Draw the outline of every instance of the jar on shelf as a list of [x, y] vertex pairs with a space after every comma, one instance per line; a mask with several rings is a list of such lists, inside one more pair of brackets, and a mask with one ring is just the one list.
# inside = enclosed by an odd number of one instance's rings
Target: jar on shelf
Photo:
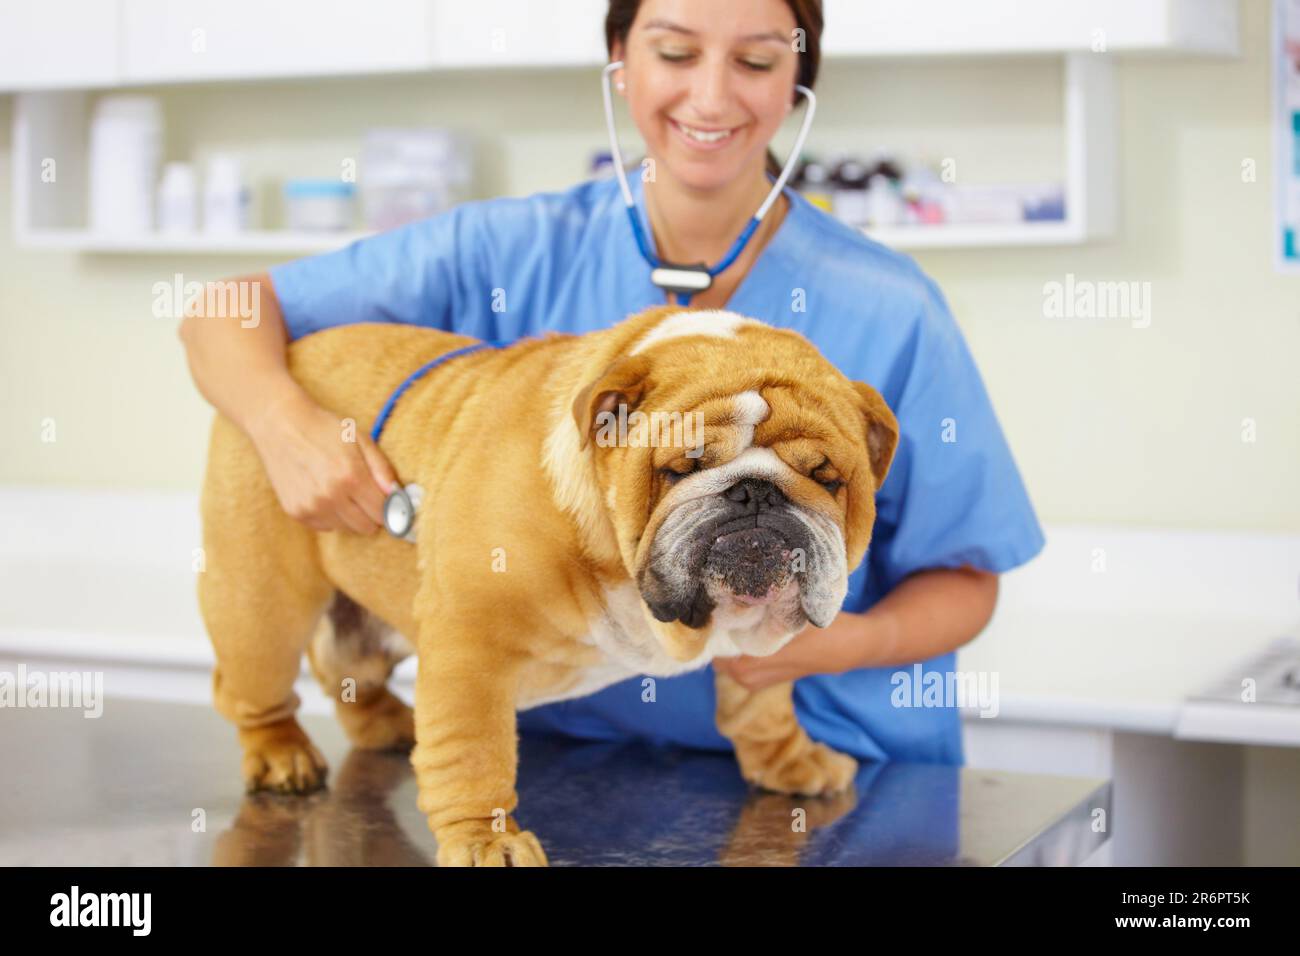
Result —
[[331, 179], [296, 179], [285, 182], [284, 195], [288, 228], [293, 231], [310, 232], [332, 232], [345, 231], [353, 227], [354, 217], [355, 188], [352, 183]]

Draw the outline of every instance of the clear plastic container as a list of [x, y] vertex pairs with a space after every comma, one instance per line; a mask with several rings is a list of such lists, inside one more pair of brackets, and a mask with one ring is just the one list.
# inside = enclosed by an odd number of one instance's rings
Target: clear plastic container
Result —
[[472, 148], [468, 139], [452, 130], [435, 128], [375, 128], [366, 132], [362, 153], [360, 187], [363, 218], [366, 229], [385, 230], [439, 214], [468, 198], [472, 184]]
[[299, 179], [288, 181], [283, 188], [288, 228], [293, 231], [314, 232], [330, 232], [345, 231], [353, 227], [355, 212], [355, 187], [350, 183], [339, 180], [325, 179]]

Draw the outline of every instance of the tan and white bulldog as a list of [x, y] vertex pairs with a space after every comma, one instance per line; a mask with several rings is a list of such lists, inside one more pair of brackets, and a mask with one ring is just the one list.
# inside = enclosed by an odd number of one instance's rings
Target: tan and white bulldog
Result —
[[[214, 703], [238, 727], [246, 788], [304, 792], [323, 784], [327, 764], [297, 723], [295, 685], [304, 649], [353, 744], [365, 748], [411, 747], [421, 808], [438, 840], [440, 864], [541, 865], [546, 858], [536, 838], [515, 824], [516, 709], [588, 694], [631, 675], [668, 676], [703, 666], [715, 655], [771, 655], [808, 624], [826, 627], [840, 610], [849, 574], [865, 556], [875, 515], [874, 497], [891, 463], [899, 429], [877, 390], [844, 377], [801, 335], [727, 312], [660, 307], [585, 336], [551, 334], [455, 357], [416, 382], [398, 401], [379, 442], [402, 481], [423, 487], [414, 544], [390, 536], [316, 532], [284, 514], [251, 442], [226, 418], [215, 419], [201, 503], [207, 568], [199, 577], [199, 602], [216, 654]], [[395, 324], [358, 324], [306, 336], [289, 348], [290, 371], [315, 400], [340, 415], [341, 441], [370, 426], [395, 387], [424, 362], [475, 341], [463, 335]], [[734, 743], [743, 777], [767, 790], [814, 795], [837, 792], [850, 785], [857, 763], [811, 740], [796, 721], [789, 682], [754, 693], [719, 675], [717, 727]], [[418, 653], [414, 712], [385, 686], [397, 661]]]

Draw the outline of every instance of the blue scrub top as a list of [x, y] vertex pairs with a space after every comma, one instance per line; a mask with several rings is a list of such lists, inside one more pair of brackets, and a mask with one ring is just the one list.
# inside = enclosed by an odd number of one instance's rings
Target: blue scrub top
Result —
[[[890, 250], [818, 209], [788, 187], [789, 212], [725, 307], [805, 335], [844, 375], [876, 386], [897, 416], [902, 431], [893, 464], [877, 497], [877, 519], [867, 557], [850, 577], [844, 611], [864, 612], [906, 576], [921, 569], [971, 566], [1000, 573], [1032, 559], [1045, 544], [1042, 531], [971, 354], [939, 288], [909, 257]], [[466, 203], [438, 216], [353, 243], [341, 250], [272, 267], [270, 273], [291, 339], [341, 324], [381, 321], [420, 324], [488, 339], [511, 340], [552, 330], [576, 334], [608, 327], [637, 312], [666, 302], [635, 242], [616, 180], [582, 182], [568, 191]], [[959, 713], [955, 705], [895, 707], [898, 672], [914, 673], [907, 665], [807, 677], [795, 682], [794, 697], [799, 720], [814, 739], [861, 758], [960, 764], [963, 760]], [[712, 667], [656, 682], [653, 702], [644, 701], [641, 677], [631, 679], [584, 698], [541, 706], [520, 713], [520, 728], [602, 740], [642, 739], [705, 749], [731, 749], [715, 727]], [[954, 652], [921, 663], [931, 682], [955, 669]], [[641, 180], [630, 181], [643, 224], [648, 223]]]

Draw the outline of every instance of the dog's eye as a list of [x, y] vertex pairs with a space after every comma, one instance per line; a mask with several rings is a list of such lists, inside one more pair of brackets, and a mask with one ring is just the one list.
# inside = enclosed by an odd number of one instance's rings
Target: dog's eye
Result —
[[832, 466], [829, 460], [824, 458], [818, 466], [814, 468], [810, 476], [829, 492], [833, 497], [844, 484], [840, 478], [828, 478], [818, 477], [817, 472]]
[[831, 495], [835, 495], [844, 483], [841, 479], [826, 479], [828, 480], [817, 479], [819, 484], [826, 488]]
[[672, 485], [703, 467], [702, 459], [703, 455], [697, 456], [686, 456], [673, 462], [667, 466], [660, 468], [659, 472], [663, 477], [667, 484]]

